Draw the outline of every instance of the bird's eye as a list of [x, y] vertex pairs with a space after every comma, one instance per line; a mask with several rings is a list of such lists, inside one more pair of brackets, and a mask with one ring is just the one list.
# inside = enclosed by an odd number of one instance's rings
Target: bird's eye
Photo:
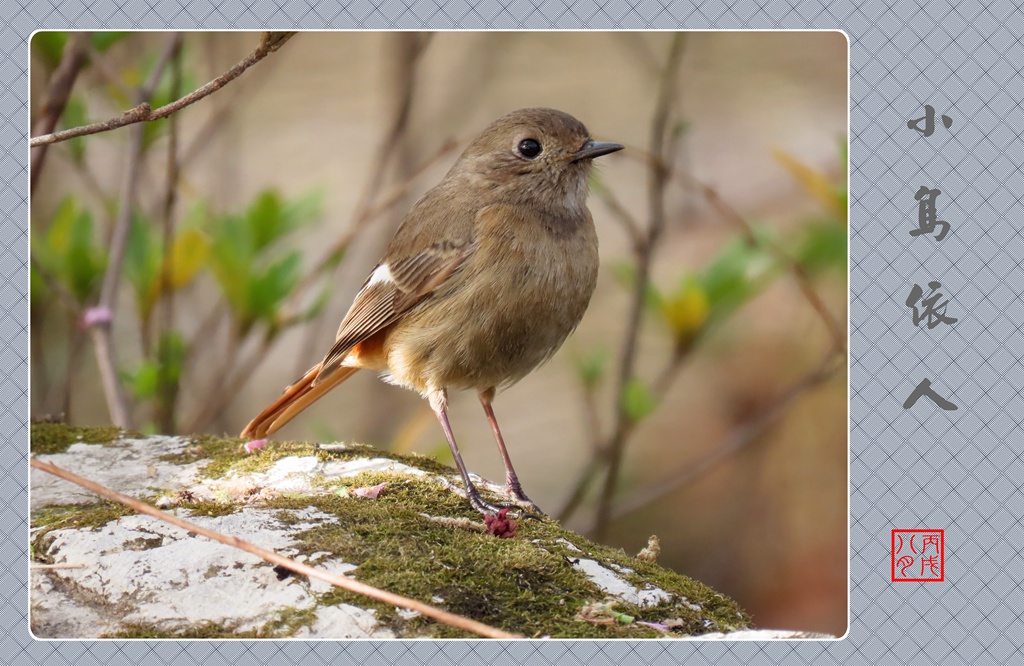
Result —
[[533, 139], [523, 139], [518, 145], [518, 153], [522, 156], [528, 159], [534, 159], [542, 152], [542, 148], [539, 142]]

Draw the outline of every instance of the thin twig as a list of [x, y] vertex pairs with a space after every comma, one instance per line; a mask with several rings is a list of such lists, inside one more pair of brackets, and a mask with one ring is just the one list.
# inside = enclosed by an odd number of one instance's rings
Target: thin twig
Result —
[[[846, 332], [837, 319], [833, 316], [812, 286], [810, 279], [802, 265], [790, 256], [775, 243], [769, 241], [764, 244], [780, 263], [788, 269], [795, 278], [802, 294], [824, 323], [829, 332], [834, 350], [841, 353], [846, 347]], [[744, 235], [748, 242], [755, 242], [753, 228], [744, 218], [720, 197], [715, 189], [698, 182], [694, 178], [694, 182], [703, 192], [705, 197], [720, 214], [734, 224]]]
[[[209, 115], [202, 121], [202, 125], [192, 133], [191, 142], [180, 150], [179, 169], [183, 170], [206, 149], [215, 143], [211, 140], [238, 109], [246, 106], [242, 100], [244, 96], [251, 96], [272, 80], [270, 74], [280, 61], [273, 58], [261, 65], [263, 76], [253, 78], [243, 78], [233, 84], [231, 98], [224, 102], [218, 97], [216, 102], [212, 102]], [[212, 49], [208, 49], [206, 56], [209, 61], [215, 54]]]
[[[34, 129], [35, 134], [48, 133], [53, 131], [65, 109], [76, 79], [87, 58], [90, 33], [82, 32], [72, 34], [65, 48], [61, 62], [51, 75], [39, 118]], [[48, 150], [44, 147], [40, 150], [32, 153], [30, 172], [30, 193], [35, 191]]]
[[110, 252], [97, 310], [105, 310], [106, 314], [96, 318], [89, 328], [93, 341], [98, 368], [112, 424], [124, 428], [131, 428], [129, 408], [117, 371], [112, 338], [113, 313], [125, 250], [129, 232], [143, 146], [142, 126], [134, 127], [131, 135], [125, 181], [110, 247]]
[[591, 188], [597, 197], [601, 199], [612, 214], [614, 219], [620, 223], [630, 240], [633, 253], [641, 252], [645, 240], [638, 221], [618, 199], [610, 188], [602, 185]]
[[[131, 132], [125, 182], [110, 243], [110, 250], [99, 299], [96, 309], [101, 315], [93, 318], [89, 328], [93, 341], [97, 363], [112, 423], [123, 428], [131, 428], [131, 415], [126, 396], [117, 371], [112, 334], [112, 328], [125, 251], [130, 230], [137, 189], [143, 150], [144, 126], [136, 125]], [[162, 77], [164, 69], [181, 46], [181, 34], [173, 34], [150, 73], [149, 77], [138, 92], [139, 99], [146, 99], [152, 94]]]
[[555, 514], [561, 522], [568, 521], [582, 504], [590, 485], [605, 464], [607, 457], [602, 449], [605, 440], [602, 432], [600, 416], [601, 412], [595, 385], [588, 383], [583, 386], [582, 396], [584, 415], [584, 425], [587, 441], [591, 442], [591, 450], [588, 462], [583, 471], [577, 476], [577, 481], [560, 511]]
[[664, 366], [652, 383], [650, 391], [656, 403], [660, 404], [661, 400], [668, 392], [672, 384], [679, 375], [685, 363], [691, 356], [691, 352], [693, 348], [692, 342], [688, 347], [676, 347]]
[[[174, 314], [173, 257], [175, 230], [175, 211], [180, 170], [178, 159], [178, 116], [171, 116], [168, 120], [167, 172], [165, 190], [162, 204], [163, 254], [159, 280], [160, 309], [156, 337], [158, 368], [155, 420], [160, 431], [171, 435], [175, 430], [176, 405], [181, 372], [174, 373], [178, 378], [172, 382], [171, 375], [172, 350], [169, 335], [174, 327]], [[181, 50], [179, 49], [172, 63], [171, 96], [179, 96], [182, 78]]]
[[[846, 333], [841, 324], [831, 313], [814, 290], [811, 281], [804, 268], [778, 245], [769, 241], [764, 245], [786, 269], [790, 271], [796, 280], [801, 293], [822, 320], [828, 331], [835, 349], [841, 353], [846, 345]], [[714, 208], [719, 215], [730, 223], [740, 232], [747, 243], [752, 245], [760, 243], [754, 232], [752, 225], [734, 208], [721, 198], [716, 189], [704, 183], [691, 173], [682, 169], [674, 168], [671, 175], [683, 186], [697, 192]], [[641, 161], [652, 168], [660, 162], [657, 156], [642, 148], [627, 145], [624, 154], [629, 158]]]
[[[599, 411], [592, 390], [587, 389], [584, 398], [587, 434], [593, 445], [591, 454], [587, 464], [579, 475], [567, 500], [557, 515], [559, 520], [563, 522], [570, 520], [580, 508], [590, 486], [607, 464], [609, 459], [606, 441], [597, 432], [592, 424], [596, 420]], [[692, 346], [685, 348], [675, 349], [660, 372], [650, 386], [650, 397], [655, 404], [660, 404], [685, 365], [685, 361], [691, 357]], [[635, 421], [628, 421], [621, 426], [621, 437], [627, 442], [639, 423]]]
[[595, 447], [583, 471], [578, 475], [572, 491], [562, 508], [556, 514], [559, 521], [564, 523], [570, 520], [581, 506], [588, 489], [599, 473], [606, 465], [607, 457], [600, 448]]
[[667, 61], [662, 73], [651, 131], [650, 153], [658, 157], [658, 162], [651, 170], [648, 185], [648, 196], [650, 221], [642, 242], [638, 244], [636, 276], [616, 384], [615, 428], [607, 446], [608, 468], [604, 486], [598, 499], [596, 533], [598, 539], [602, 539], [608, 527], [613, 498], [618, 481], [627, 437], [634, 425], [626, 400], [626, 388], [635, 378], [635, 365], [639, 335], [655, 249], [665, 227], [665, 208], [664, 193], [666, 184], [671, 176], [671, 169], [676, 141], [669, 127], [671, 111], [675, 99], [676, 83], [685, 43], [685, 34], [678, 33], [673, 36]]
[[220, 76], [185, 96], [155, 110], [145, 101], [126, 111], [120, 116], [105, 121], [64, 130], [32, 138], [29, 143], [32, 148], [62, 141], [81, 136], [108, 131], [136, 123], [160, 120], [208, 96], [239, 76], [247, 69], [275, 51], [295, 33], [291, 32], [265, 32], [262, 37], [260, 44], [251, 54]]
[[415, 611], [443, 623], [489, 638], [514, 638], [521, 637], [457, 614], [451, 613], [410, 598], [404, 597], [349, 578], [345, 576], [324, 571], [282, 556], [239, 538], [226, 535], [190, 522], [160, 510], [146, 503], [74, 474], [51, 463], [41, 461], [33, 457], [30, 462], [31, 466], [79, 485], [103, 497], [127, 506], [140, 513], [151, 516], [190, 532], [255, 555], [273, 564], [284, 567], [298, 574], [324, 581], [338, 587], [399, 607]]

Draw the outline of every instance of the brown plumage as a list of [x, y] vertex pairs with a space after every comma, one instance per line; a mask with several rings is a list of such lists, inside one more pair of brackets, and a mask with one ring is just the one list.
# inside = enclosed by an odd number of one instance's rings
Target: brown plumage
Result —
[[593, 142], [583, 123], [557, 110], [536, 108], [518, 110], [498, 119], [471, 143], [442, 181], [417, 202], [397, 230], [383, 257], [356, 296], [327, 355], [248, 424], [241, 436], [259, 439], [271, 434], [360, 368], [380, 371], [385, 380], [416, 391], [428, 399], [444, 430], [474, 508], [491, 515], [499, 508], [484, 502], [470, 480], [447, 419], [447, 390], [476, 390], [494, 432], [505, 465], [508, 490], [517, 500], [531, 504], [522, 490], [508, 456], [490, 404], [497, 390], [516, 382], [551, 356], [580, 322], [595, 287], [598, 267], [597, 236], [586, 204], [588, 176], [593, 158], [622, 149], [622, 145]]

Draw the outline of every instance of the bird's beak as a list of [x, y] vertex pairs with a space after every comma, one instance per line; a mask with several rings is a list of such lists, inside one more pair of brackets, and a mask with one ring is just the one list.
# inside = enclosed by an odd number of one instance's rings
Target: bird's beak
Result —
[[591, 159], [624, 149], [624, 146], [615, 143], [605, 142], [596, 142], [590, 139], [581, 149], [575, 153], [573, 160], [574, 162], [586, 159]]

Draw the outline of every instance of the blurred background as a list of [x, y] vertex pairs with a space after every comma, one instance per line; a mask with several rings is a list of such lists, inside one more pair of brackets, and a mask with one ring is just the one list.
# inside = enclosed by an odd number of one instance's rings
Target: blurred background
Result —
[[[759, 626], [844, 634], [847, 622], [847, 42], [838, 32], [396, 33], [298, 33], [217, 92], [167, 118], [31, 149], [31, 417], [86, 425], [120, 423], [145, 432], [235, 434], [290, 382], [321, 358], [355, 293], [410, 205], [444, 175], [470, 139], [497, 117], [522, 106], [552, 106], [581, 118], [596, 139], [623, 143], [627, 149], [599, 160], [589, 199], [600, 237], [602, 268], [595, 297], [579, 329], [549, 363], [498, 397], [495, 406], [513, 460], [529, 496], [568, 527], [635, 554], [658, 534], [662, 563], [736, 598]], [[144, 100], [155, 109], [221, 75], [259, 47], [261, 33], [42, 33], [32, 38], [31, 109], [33, 136], [115, 117]], [[280, 438], [355, 441], [451, 460], [444, 437], [425, 401], [362, 372], [280, 432]], [[473, 393], [451, 397], [451, 419], [470, 470], [499, 482], [504, 475], [486, 420]]]

